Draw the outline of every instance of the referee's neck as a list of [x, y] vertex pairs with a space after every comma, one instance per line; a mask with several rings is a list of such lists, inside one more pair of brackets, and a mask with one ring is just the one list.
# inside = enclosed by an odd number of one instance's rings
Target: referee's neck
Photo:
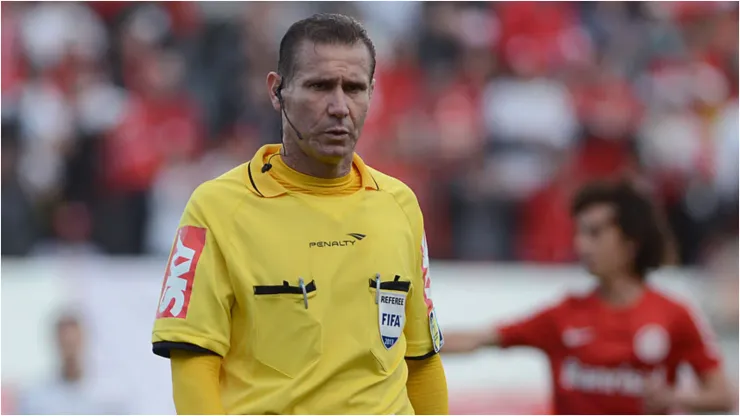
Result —
[[313, 177], [327, 179], [331, 179], [343, 177], [349, 174], [351, 169], [353, 157], [353, 153], [351, 153], [337, 163], [333, 163], [319, 160], [307, 154], [298, 146], [290, 146], [286, 152], [281, 152], [281, 158], [286, 165], [297, 172]]

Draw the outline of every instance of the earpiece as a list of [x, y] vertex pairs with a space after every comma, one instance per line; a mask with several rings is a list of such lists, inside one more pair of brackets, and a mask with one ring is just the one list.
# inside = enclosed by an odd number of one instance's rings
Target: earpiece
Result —
[[275, 91], [275, 94], [279, 101], [281, 108], [281, 110], [291, 128], [295, 131], [296, 135], [299, 140], [303, 140], [303, 136], [301, 134], [296, 128], [288, 117], [285, 107], [283, 97], [281, 92], [283, 88], [283, 82], [284, 78], [281, 77], [281, 81]]
[[[299, 131], [297, 130], [288, 117], [287, 113], [286, 113], [282, 94], [283, 84], [283, 79], [281, 76], [281, 80], [274, 92], [274, 93], [278, 100], [280, 105], [280, 109], [282, 113], [285, 117], [287, 121], [290, 126], [295, 132], [299, 140], [303, 140], [303, 138]], [[276, 156], [276, 154], [270, 157], [261, 170], [263, 174], [264, 173], [268, 172], [272, 167], [271, 161], [272, 157]], [[287, 152], [283, 142], [283, 153], [287, 156]], [[281, 126], [281, 142], [283, 138], [282, 125]]]
[[281, 91], [282, 91], [283, 87], [283, 83], [282, 78], [279, 84], [274, 93], [278, 100], [282, 110], [284, 106], [283, 103], [283, 99]]

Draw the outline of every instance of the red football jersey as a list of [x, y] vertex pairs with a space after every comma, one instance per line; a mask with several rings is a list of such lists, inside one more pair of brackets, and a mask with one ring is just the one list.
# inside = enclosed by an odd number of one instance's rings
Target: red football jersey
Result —
[[671, 386], [675, 385], [678, 365], [686, 362], [700, 375], [719, 366], [720, 360], [712, 341], [709, 329], [683, 304], [651, 289], [647, 289], [635, 305], [625, 308], [614, 308], [602, 301], [595, 292], [581, 297], [571, 296], [554, 306], [546, 309], [523, 321], [498, 328], [501, 347], [528, 346], [537, 348], [546, 353], [549, 359], [554, 389], [554, 413], [559, 414], [644, 414], [642, 399], [644, 377], [662, 377]]

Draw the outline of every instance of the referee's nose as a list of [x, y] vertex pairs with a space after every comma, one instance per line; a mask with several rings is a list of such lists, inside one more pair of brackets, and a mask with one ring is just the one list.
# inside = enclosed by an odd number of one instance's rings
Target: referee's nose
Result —
[[333, 93], [330, 95], [328, 105], [327, 111], [330, 116], [341, 120], [345, 118], [349, 115], [349, 110], [347, 98], [345, 93], [341, 87], [334, 89]]

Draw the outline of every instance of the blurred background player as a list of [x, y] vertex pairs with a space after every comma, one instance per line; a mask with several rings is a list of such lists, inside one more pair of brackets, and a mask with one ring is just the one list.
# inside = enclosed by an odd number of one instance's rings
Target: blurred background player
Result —
[[101, 389], [99, 381], [86, 372], [85, 334], [81, 322], [76, 314], [67, 312], [60, 315], [54, 328], [58, 354], [59, 367], [58, 376], [29, 390], [22, 395], [17, 412], [21, 414], [31, 415], [38, 414], [63, 414], [67, 415], [80, 414], [88, 415], [95, 414], [127, 414], [122, 400], [114, 395], [115, 390]]
[[[709, 328], [688, 306], [653, 289], [646, 281], [648, 273], [661, 266], [670, 250], [662, 218], [648, 197], [626, 182], [599, 182], [585, 186], [573, 199], [571, 210], [577, 224], [575, 248], [588, 271], [597, 281], [596, 288], [586, 294], [574, 295], [523, 320], [489, 329], [448, 333], [444, 353], [466, 353], [488, 346], [510, 347], [525, 346], [540, 349], [548, 356], [552, 373], [554, 410], [555, 414], [648, 414], [678, 411], [691, 413], [704, 412], [729, 412], [734, 404], [732, 390], [720, 364], [720, 356]], [[688, 363], [699, 377], [700, 384], [697, 389], [683, 393], [676, 392], [677, 372], [681, 363]]]

